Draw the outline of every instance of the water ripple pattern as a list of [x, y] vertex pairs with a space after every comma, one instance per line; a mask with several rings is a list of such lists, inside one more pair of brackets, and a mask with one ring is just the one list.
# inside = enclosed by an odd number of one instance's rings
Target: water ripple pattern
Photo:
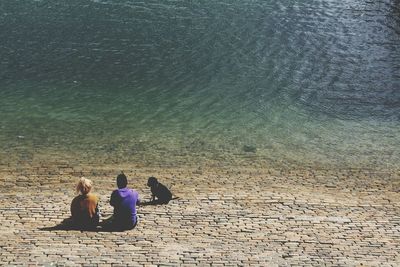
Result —
[[168, 147], [168, 151], [183, 150], [199, 140], [207, 140], [209, 146], [197, 149], [239, 155], [250, 147], [261, 157], [301, 162], [324, 162], [384, 164], [397, 166], [400, 156], [395, 148], [399, 146], [400, 102], [400, 5], [398, 1], [334, 0], [289, 1], [231, 0], [211, 1], [151, 0], [147, 1], [117, 0], [53, 1], [45, 0], [5, 1], [0, 2], [0, 109], [0, 146], [12, 151], [17, 136], [27, 136], [30, 145], [50, 147], [55, 143], [83, 147], [92, 143], [115, 144], [117, 139], [128, 143], [134, 140], [156, 140]]

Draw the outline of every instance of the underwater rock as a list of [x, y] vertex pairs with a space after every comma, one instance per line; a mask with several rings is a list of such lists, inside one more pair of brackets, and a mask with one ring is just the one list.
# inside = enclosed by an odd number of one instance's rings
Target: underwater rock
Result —
[[243, 147], [243, 151], [245, 152], [249, 152], [254, 153], [256, 152], [256, 147], [254, 146], [248, 145], [244, 145]]

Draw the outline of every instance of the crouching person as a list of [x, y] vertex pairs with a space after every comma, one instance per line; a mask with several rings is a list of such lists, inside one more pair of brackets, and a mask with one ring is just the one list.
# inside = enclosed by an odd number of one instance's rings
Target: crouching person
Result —
[[136, 226], [137, 222], [137, 218], [136, 205], [140, 203], [138, 192], [127, 187], [128, 182], [126, 175], [122, 173], [117, 176], [117, 183], [118, 189], [114, 190], [111, 195], [110, 203], [114, 208], [113, 216], [111, 220], [111, 225], [112, 229], [119, 231], [128, 230], [132, 229]]
[[83, 177], [79, 181], [76, 186], [76, 190], [79, 195], [75, 197], [72, 201], [71, 206], [71, 213], [72, 227], [80, 229], [95, 229], [99, 222], [98, 197], [95, 195], [90, 193], [92, 189], [92, 181]]

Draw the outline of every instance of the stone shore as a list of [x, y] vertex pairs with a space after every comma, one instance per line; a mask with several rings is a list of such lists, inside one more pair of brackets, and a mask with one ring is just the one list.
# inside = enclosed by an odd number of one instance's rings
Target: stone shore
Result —
[[[400, 171], [297, 169], [238, 168], [151, 167], [130, 165], [90, 166], [71, 166], [66, 161], [52, 164], [30, 165], [3, 165], [0, 171], [0, 266], [7, 266], [219, 266], [400, 266]], [[100, 196], [100, 206], [103, 217], [111, 216], [112, 210], [108, 203], [111, 191], [115, 189], [115, 176], [123, 169], [128, 177], [130, 186], [138, 191], [143, 200], [149, 200], [150, 192], [145, 185], [148, 177], [154, 175], [163, 183], [169, 186], [177, 199], [166, 205], [138, 207], [139, 224], [134, 230], [122, 232], [57, 230], [51, 229], [69, 216], [69, 206], [74, 194], [74, 185], [80, 176], [86, 176], [94, 181], [94, 192]]]

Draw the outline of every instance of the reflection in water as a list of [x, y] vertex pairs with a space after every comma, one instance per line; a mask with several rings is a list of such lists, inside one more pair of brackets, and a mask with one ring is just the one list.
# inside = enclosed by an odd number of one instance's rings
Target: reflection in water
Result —
[[167, 153], [170, 162], [205, 160], [226, 161], [237, 164], [250, 157], [252, 161], [291, 162], [295, 164], [397, 166], [400, 156], [396, 148], [400, 142], [400, 82], [399, 1], [200, 1], [154, 0], [142, 2], [120, 1], [3, 1], [0, 20], [4, 30], [0, 32], [1, 43], [0, 82], [0, 148], [19, 157], [23, 154], [60, 151], [66, 155], [74, 153], [88, 161], [100, 160], [118, 162], [148, 160], [163, 162]]

